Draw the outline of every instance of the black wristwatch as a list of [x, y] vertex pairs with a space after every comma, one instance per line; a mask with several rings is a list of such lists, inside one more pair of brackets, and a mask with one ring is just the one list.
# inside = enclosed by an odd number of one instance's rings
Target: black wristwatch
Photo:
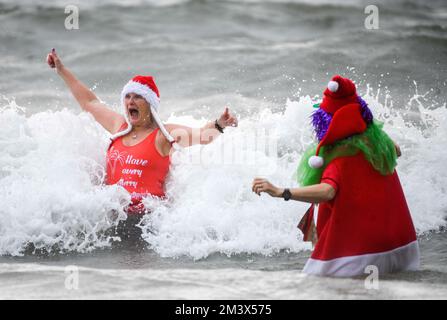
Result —
[[219, 125], [217, 119], [215, 121], [215, 127], [219, 132], [224, 133], [224, 128]]
[[285, 190], [284, 188], [284, 192], [283, 190], [282, 196], [286, 202], [287, 201], [290, 200], [291, 196], [291, 193], [289, 189], [287, 187]]

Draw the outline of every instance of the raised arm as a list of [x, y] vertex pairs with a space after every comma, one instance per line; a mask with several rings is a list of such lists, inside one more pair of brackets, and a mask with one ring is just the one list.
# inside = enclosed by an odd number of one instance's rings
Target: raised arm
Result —
[[111, 110], [108, 106], [101, 102], [99, 100], [95, 94], [80, 81], [76, 78], [74, 74], [64, 66], [55, 51], [55, 48], [47, 55], [47, 62], [51, 68], [56, 68], [57, 73], [63, 80], [83, 110], [92, 114], [96, 121], [102, 125], [106, 130], [112, 134], [116, 133], [121, 125], [121, 124], [125, 122], [125, 118], [121, 115]]
[[218, 120], [208, 122], [206, 125], [201, 128], [193, 128], [181, 125], [173, 124], [167, 124], [165, 127], [176, 141], [183, 147], [187, 147], [198, 144], [208, 144], [214, 141], [221, 133], [218, 127], [223, 129], [229, 126], [237, 127], [238, 123], [237, 118], [230, 113], [227, 107]]

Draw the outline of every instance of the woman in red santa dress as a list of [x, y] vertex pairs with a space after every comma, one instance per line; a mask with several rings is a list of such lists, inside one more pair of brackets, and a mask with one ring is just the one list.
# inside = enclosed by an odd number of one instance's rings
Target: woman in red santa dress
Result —
[[[302, 272], [309, 274], [328, 276], [350, 277], [364, 274], [367, 266], [377, 266], [379, 273], [386, 273], [407, 270], [415, 270], [419, 268], [419, 248], [415, 230], [402, 188], [395, 167], [399, 149], [382, 129], [383, 125], [375, 120], [365, 101], [357, 95], [356, 88], [352, 81], [337, 75], [333, 77], [325, 91], [322, 101], [312, 115], [312, 121], [319, 143], [306, 151], [301, 160], [297, 173], [298, 181], [301, 187], [290, 189], [278, 188], [266, 180], [257, 178], [253, 182], [252, 190], [259, 195], [263, 192], [275, 197], [307, 202], [312, 204], [300, 222], [299, 227], [304, 233], [304, 240], [314, 241], [315, 247]], [[314, 210], [317, 203], [319, 210]]]

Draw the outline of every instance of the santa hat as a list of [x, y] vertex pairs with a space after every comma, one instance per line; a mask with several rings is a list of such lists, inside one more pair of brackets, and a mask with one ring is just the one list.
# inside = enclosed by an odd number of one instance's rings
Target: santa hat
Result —
[[[153, 118], [164, 135], [171, 144], [175, 141], [173, 137], [167, 131], [158, 115], [158, 113], [160, 102], [160, 97], [158, 89], [156, 85], [152, 76], [144, 76], [138, 75], [131, 79], [124, 87], [121, 93], [121, 102], [124, 108], [126, 107], [124, 103], [126, 95], [130, 93], [134, 93], [142, 96], [149, 104], [151, 113]], [[111, 137], [112, 140], [125, 135], [132, 130], [132, 126], [130, 123], [126, 109], [125, 111], [125, 118], [128, 125], [126, 129], [117, 133]]]
[[359, 102], [359, 98], [356, 92], [355, 84], [349, 79], [337, 75], [332, 78], [324, 92], [324, 98], [319, 107], [333, 116], [326, 132], [317, 147], [315, 156], [310, 157], [308, 163], [311, 168], [321, 168], [324, 163], [324, 159], [318, 155], [322, 146], [329, 145], [335, 142], [346, 138], [355, 134], [363, 133], [367, 129], [367, 124], [362, 115], [362, 108]]
[[358, 97], [355, 85], [350, 79], [341, 77], [340, 75], [336, 75], [329, 82], [324, 92], [323, 100], [320, 105], [320, 109], [321, 108], [328, 113], [334, 115], [336, 111], [346, 105], [353, 103], [358, 103]]

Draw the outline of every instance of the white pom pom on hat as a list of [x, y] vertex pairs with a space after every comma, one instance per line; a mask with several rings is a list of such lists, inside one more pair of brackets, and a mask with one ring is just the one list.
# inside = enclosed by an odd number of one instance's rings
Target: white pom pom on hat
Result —
[[322, 157], [318, 156], [311, 156], [308, 161], [309, 166], [312, 168], [317, 169], [322, 167], [324, 163], [324, 159]]
[[335, 81], [330, 80], [327, 86], [327, 87], [331, 92], [335, 92], [337, 91], [339, 87], [339, 83]]

